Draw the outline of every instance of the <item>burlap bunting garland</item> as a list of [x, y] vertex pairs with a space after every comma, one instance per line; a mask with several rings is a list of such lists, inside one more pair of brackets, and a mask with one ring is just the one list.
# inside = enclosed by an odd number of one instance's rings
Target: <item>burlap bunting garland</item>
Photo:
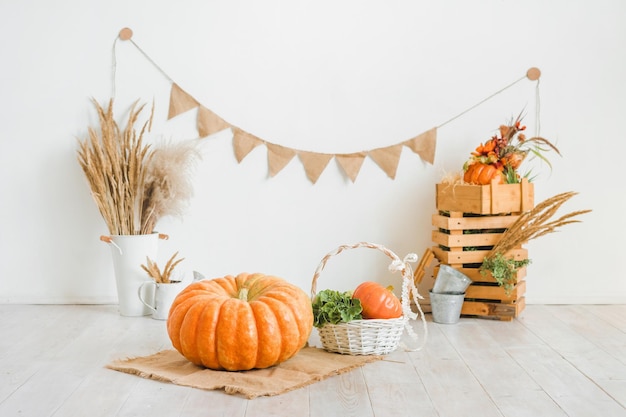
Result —
[[229, 123], [209, 109], [205, 107], [179, 87], [176, 83], [172, 83], [169, 106], [168, 119], [193, 109], [198, 108], [197, 121], [197, 129], [200, 137], [205, 137], [229, 128], [232, 130], [234, 151], [238, 164], [257, 146], [264, 144], [267, 149], [267, 155], [270, 177], [274, 177], [297, 155], [303, 165], [307, 176], [314, 184], [334, 157], [351, 182], [355, 182], [365, 158], [369, 156], [391, 179], [395, 179], [402, 150], [405, 146], [415, 153], [419, 155], [422, 160], [430, 164], [434, 163], [436, 144], [437, 128], [433, 128], [406, 141], [386, 147], [349, 154], [335, 154], [321, 153], [299, 150], [268, 142], [249, 133]]

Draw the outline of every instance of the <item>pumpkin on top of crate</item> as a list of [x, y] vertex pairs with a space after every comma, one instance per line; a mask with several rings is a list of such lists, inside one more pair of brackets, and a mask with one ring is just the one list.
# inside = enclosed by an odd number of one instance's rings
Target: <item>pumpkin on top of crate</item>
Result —
[[559, 150], [548, 140], [538, 136], [527, 138], [523, 131], [527, 128], [521, 124], [522, 115], [520, 114], [516, 119], [507, 125], [502, 125], [498, 128], [500, 136], [496, 135], [484, 143], [480, 144], [470, 156], [463, 166], [463, 180], [467, 183], [481, 185], [489, 184], [493, 182], [510, 184], [520, 182], [522, 177], [527, 177], [528, 173], [520, 175], [518, 171], [521, 165], [529, 154], [540, 158], [549, 165], [549, 160], [542, 154], [547, 151], [552, 150], [560, 155]]

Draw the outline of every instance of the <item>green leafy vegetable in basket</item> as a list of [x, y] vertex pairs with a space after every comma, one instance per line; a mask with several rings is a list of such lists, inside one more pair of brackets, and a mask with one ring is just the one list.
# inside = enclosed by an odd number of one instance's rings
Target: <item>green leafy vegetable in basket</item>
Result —
[[360, 300], [352, 298], [352, 292], [341, 292], [327, 289], [319, 292], [315, 297], [312, 304], [314, 319], [314, 326], [319, 328], [323, 326], [327, 323], [336, 324], [340, 322], [349, 322], [353, 320], [357, 320], [362, 319], [362, 308]]

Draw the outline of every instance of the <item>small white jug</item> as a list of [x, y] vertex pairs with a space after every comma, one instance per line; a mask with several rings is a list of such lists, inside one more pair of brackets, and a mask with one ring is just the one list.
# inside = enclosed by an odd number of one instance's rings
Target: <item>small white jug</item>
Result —
[[[173, 281], [169, 283], [158, 283], [153, 280], [142, 283], [138, 290], [138, 296], [141, 302], [152, 311], [152, 318], [159, 320], [167, 320], [171, 306], [176, 296], [181, 292], [185, 285], [182, 281]], [[145, 291], [143, 290], [145, 285], [154, 285], [154, 304], [152, 305], [147, 302], [142, 296]]]

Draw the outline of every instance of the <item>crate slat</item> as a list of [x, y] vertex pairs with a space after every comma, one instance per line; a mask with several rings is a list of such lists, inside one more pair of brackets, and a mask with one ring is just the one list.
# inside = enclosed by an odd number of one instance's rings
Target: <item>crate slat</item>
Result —
[[529, 211], [534, 207], [534, 185], [524, 178], [520, 184], [499, 184], [493, 183], [486, 185], [448, 184], [436, 184], [436, 206], [438, 210], [451, 211], [458, 211], [477, 214], [497, 214]]
[[[467, 251], [457, 248], [451, 248], [448, 251], [437, 246], [433, 246], [432, 250], [438, 260], [442, 263], [449, 264], [453, 266], [461, 264], [467, 264], [482, 263], [485, 257], [489, 252], [489, 250], [475, 250]], [[505, 256], [510, 257], [516, 260], [523, 260], [528, 259], [528, 250], [524, 248], [514, 249], [506, 253]]]
[[[484, 276], [480, 271], [479, 267], [467, 268], [456, 266], [450, 265], [454, 268], [458, 270], [472, 280], [473, 283], [490, 283], [495, 284], [497, 282], [490, 272], [487, 272]], [[521, 267], [516, 271], [514, 279], [512, 280], [512, 284], [516, 284], [521, 281], [526, 277], [527, 270], [526, 267]], [[433, 270], [433, 274], [436, 278], [439, 266], [435, 266]]]
[[509, 321], [520, 315], [525, 307], [525, 297], [522, 297], [514, 303], [508, 304], [478, 301], [465, 301], [462, 307], [461, 314], [465, 316], [478, 316], [482, 318], [486, 318]]
[[439, 214], [434, 214], [432, 217], [432, 225], [439, 228], [453, 231], [474, 230], [497, 229], [507, 229], [520, 217], [516, 215], [509, 215], [470, 217], [450, 217]]
[[[495, 279], [489, 271], [484, 275], [480, 272], [479, 268], [465, 268], [459, 267], [458, 270], [467, 276], [475, 283], [481, 282], [486, 283], [496, 283]], [[526, 267], [522, 267], [517, 270], [515, 274], [515, 278], [514, 283], [518, 282], [525, 278], [527, 272]]]
[[513, 303], [520, 299], [526, 292], [526, 281], [520, 281], [508, 292], [504, 291], [502, 287], [494, 285], [485, 285], [481, 283], [475, 284], [471, 284], [466, 291], [465, 300], [484, 300], [497, 301], [508, 304]]
[[481, 233], [459, 234], [451, 234], [445, 233], [439, 230], [434, 230], [432, 233], [432, 242], [448, 247], [464, 247], [487, 246], [492, 246], [499, 242], [502, 236], [502, 233]]

